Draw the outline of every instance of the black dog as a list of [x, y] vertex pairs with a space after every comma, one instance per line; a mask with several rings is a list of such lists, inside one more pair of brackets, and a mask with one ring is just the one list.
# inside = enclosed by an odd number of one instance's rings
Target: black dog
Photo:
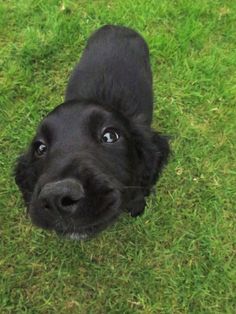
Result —
[[95, 32], [90, 39], [79, 63], [73, 71], [66, 91], [65, 102], [53, 110], [41, 123], [29, 149], [25, 154], [19, 157], [15, 172], [16, 181], [22, 193], [33, 223], [45, 229], [52, 229], [61, 234], [68, 235], [72, 238], [84, 238], [99, 232], [112, 222], [125, 210], [130, 212], [133, 217], [142, 213], [145, 207], [145, 197], [149, 195], [152, 187], [155, 183], [168, 157], [169, 147], [167, 139], [151, 129], [153, 105], [152, 84], [152, 76], [149, 61], [149, 53], [148, 48], [143, 38], [133, 30], [123, 27], [107, 25]]

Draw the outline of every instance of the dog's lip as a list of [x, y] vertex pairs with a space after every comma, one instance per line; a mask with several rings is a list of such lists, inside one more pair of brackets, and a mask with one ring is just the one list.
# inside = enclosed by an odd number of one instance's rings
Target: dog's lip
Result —
[[68, 237], [74, 240], [80, 240], [87, 239], [91, 238], [102, 231], [105, 230], [108, 225], [110, 225], [115, 222], [116, 219], [120, 216], [121, 212], [120, 210], [113, 215], [109, 217], [109, 221], [103, 221], [95, 224], [76, 226], [76, 228], [71, 228], [71, 229], [66, 225], [64, 221], [59, 221], [54, 225], [53, 229], [59, 236]]

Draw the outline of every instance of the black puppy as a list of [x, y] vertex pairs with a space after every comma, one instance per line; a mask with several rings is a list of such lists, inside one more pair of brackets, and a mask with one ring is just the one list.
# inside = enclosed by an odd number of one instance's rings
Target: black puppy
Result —
[[56, 108], [42, 121], [32, 142], [27, 152], [19, 157], [15, 172], [16, 181], [22, 193], [33, 223], [45, 229], [53, 229], [58, 233], [79, 239], [85, 238], [99, 232], [116, 219], [125, 210], [130, 212], [133, 217], [143, 212], [145, 205], [145, 197], [149, 195], [152, 187], [155, 183], [168, 157], [169, 147], [167, 139], [151, 129], [153, 105], [152, 84], [152, 76], [149, 61], [149, 53], [148, 48], [143, 38], [133, 30], [123, 27], [108, 25], [101, 28], [91, 36], [79, 64], [75, 67], [66, 90], [65, 102]]

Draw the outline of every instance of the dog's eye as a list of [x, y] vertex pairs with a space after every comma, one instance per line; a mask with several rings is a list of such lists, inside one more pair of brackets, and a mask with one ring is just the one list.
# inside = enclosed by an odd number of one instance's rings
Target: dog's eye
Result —
[[47, 150], [47, 146], [42, 142], [40, 141], [38, 141], [34, 143], [34, 147], [35, 155], [37, 156], [41, 156], [45, 154]]
[[116, 142], [119, 138], [120, 136], [116, 130], [111, 128], [108, 128], [104, 130], [102, 136], [102, 142], [107, 143], [112, 143]]

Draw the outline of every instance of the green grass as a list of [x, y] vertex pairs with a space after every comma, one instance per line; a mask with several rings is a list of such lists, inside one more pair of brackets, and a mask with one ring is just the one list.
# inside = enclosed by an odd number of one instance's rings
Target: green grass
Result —
[[[0, 141], [0, 313], [121, 313], [197, 313], [236, 313], [236, 213], [236, 52], [236, 1], [202, 0], [167, 0], [53, 1], [14, 0], [0, 2], [1, 58]], [[26, 217], [23, 202], [11, 175], [15, 158], [30, 140], [37, 125], [42, 117], [63, 100], [64, 89], [70, 72], [80, 56], [89, 34], [100, 26], [109, 23], [122, 24], [135, 28], [144, 36], [150, 47], [152, 67], [154, 75], [155, 107], [154, 127], [173, 136], [171, 160], [156, 188], [158, 193], [150, 197], [147, 210], [143, 216], [136, 219], [123, 216], [118, 223], [91, 241], [79, 242], [60, 239], [55, 235], [35, 228]]]

